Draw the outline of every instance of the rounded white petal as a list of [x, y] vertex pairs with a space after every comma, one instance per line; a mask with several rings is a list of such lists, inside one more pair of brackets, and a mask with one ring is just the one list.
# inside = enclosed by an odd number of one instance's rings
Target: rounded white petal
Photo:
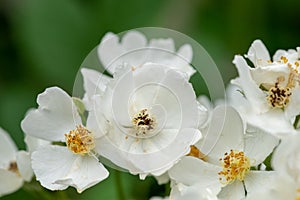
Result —
[[258, 85], [255, 83], [251, 76], [250, 69], [245, 60], [242, 56], [235, 56], [233, 63], [235, 64], [239, 74], [239, 83], [242, 90], [246, 97], [253, 106], [253, 109], [258, 112], [266, 112], [269, 108], [265, 99], [265, 95], [262, 90], [260, 90]]
[[205, 137], [202, 142], [200, 149], [203, 154], [207, 155], [208, 162], [215, 163], [213, 164], [219, 165], [220, 163], [219, 159], [223, 157], [225, 153], [231, 150], [236, 150], [243, 151], [244, 147], [244, 127], [243, 122], [240, 116], [237, 111], [233, 108], [229, 106], [219, 106], [214, 109], [210, 123]]
[[[94, 108], [90, 111], [89, 112], [87, 119], [86, 126], [93, 134], [95, 138], [98, 138], [106, 134], [108, 130], [106, 130], [110, 127], [108, 127], [108, 123], [105, 117], [105, 115], [101, 110], [102, 104], [101, 106], [101, 101], [97, 101], [99, 100], [98, 97], [96, 97], [92, 99], [91, 104]], [[93, 109], [96, 108], [100, 108], [100, 110]]]
[[298, 191], [297, 192], [298, 189], [296, 184], [293, 180], [288, 177], [282, 176], [273, 176], [268, 184], [263, 185], [259, 184], [260, 188], [257, 188], [256, 192], [251, 192], [248, 196], [247, 194], [246, 200], [255, 200], [259, 199], [268, 200], [274, 200], [293, 199], [297, 199]]
[[15, 153], [16, 155], [17, 149], [17, 148], [15, 144], [10, 137], [8, 133], [1, 128], [0, 129], [0, 167], [2, 167], [6, 168], [9, 164], [10, 162], [15, 160], [16, 158]]
[[245, 198], [245, 192], [243, 184], [241, 181], [234, 181], [234, 182], [222, 188], [221, 192], [218, 194], [218, 198], [221, 200], [240, 200]]
[[74, 163], [79, 156], [74, 154], [65, 147], [59, 146], [45, 146], [47, 147], [40, 148], [36, 151], [32, 153], [32, 167], [38, 181], [40, 181], [41, 185], [46, 188], [50, 190], [62, 190], [66, 189], [69, 185], [57, 184], [56, 181], [65, 177], [66, 177], [72, 168]]
[[300, 183], [300, 153], [299, 148], [300, 138], [299, 134], [295, 135], [292, 135], [281, 140], [281, 142], [274, 152], [272, 160], [272, 166], [275, 170], [276, 171], [283, 176], [289, 177]]
[[175, 200], [218, 200], [217, 195], [212, 192], [209, 188], [200, 188], [202, 187], [196, 184], [192, 186], [190, 186], [185, 188], [180, 191], [180, 195], [174, 195], [171, 197]]
[[189, 64], [192, 60], [193, 56], [193, 52], [192, 48], [190, 44], [185, 44], [183, 45], [179, 48], [177, 53], [178, 53], [179, 56], [182, 56]]
[[126, 51], [130, 51], [141, 48], [142, 47], [146, 46], [147, 40], [145, 36], [141, 33], [137, 31], [128, 31], [123, 37], [121, 43], [123, 47]]
[[39, 147], [47, 145], [51, 145], [51, 142], [50, 142], [46, 140], [41, 139], [25, 134], [25, 138], [24, 140], [27, 146], [27, 149], [30, 153], [33, 152], [39, 148]]
[[81, 71], [83, 78], [83, 85], [85, 92], [85, 94], [83, 100], [87, 109], [90, 110], [91, 100], [92, 102], [92, 96], [95, 95], [99, 94], [103, 94], [106, 88], [108, 83], [109, 83], [110, 79], [109, 77], [97, 71], [92, 69], [82, 68]]
[[33, 175], [33, 171], [31, 165], [31, 157], [29, 152], [21, 151], [20, 150], [17, 154], [16, 159], [17, 166], [21, 176], [24, 180], [28, 182], [32, 179]]
[[277, 81], [278, 77], [285, 77], [286, 80], [280, 84], [283, 84], [281, 85], [287, 84], [288, 78], [290, 71], [286, 65], [287, 64], [279, 64], [275, 63], [277, 64], [271, 64], [257, 68], [250, 68], [250, 71], [252, 78], [256, 83], [258, 85], [262, 84], [275, 85], [276, 81]]
[[268, 155], [272, 153], [274, 149], [279, 143], [279, 139], [262, 130], [259, 128], [248, 125], [247, 128], [245, 136], [245, 147], [244, 149], [245, 155], [251, 159], [251, 164], [252, 166], [256, 166], [264, 161]]
[[251, 45], [248, 51], [247, 56], [256, 67], [259, 63], [259, 62], [264, 61], [270, 60], [270, 56], [268, 51], [264, 44], [263, 44], [261, 40], [255, 40]]
[[106, 68], [112, 64], [111, 63], [123, 53], [123, 49], [121, 45], [119, 44], [119, 40], [118, 36], [112, 33], [107, 33], [103, 38], [101, 42], [98, 46], [97, 51], [98, 52], [98, 56], [104, 67], [111, 71], [112, 72], [114, 72], [114, 69], [110, 68]]
[[21, 188], [23, 184], [23, 179], [18, 175], [17, 174], [4, 169], [0, 169], [0, 197], [4, 195], [6, 195], [14, 192]]
[[47, 140], [52, 141], [65, 141], [64, 134], [65, 134], [74, 129], [77, 124], [81, 124], [81, 120], [77, 111], [77, 109], [72, 99], [66, 92], [61, 89], [57, 87], [50, 87], [52, 88], [47, 88], [44, 92], [38, 95], [37, 102], [39, 106], [38, 109], [33, 110], [28, 113], [23, 120], [21, 124], [23, 131], [27, 134], [38, 138]]
[[286, 118], [291, 121], [293, 122], [294, 121], [296, 116], [300, 114], [300, 87], [297, 85], [292, 91], [292, 95], [290, 97], [288, 105], [284, 110]]
[[247, 174], [244, 181], [247, 193], [247, 195], [256, 194], [261, 188], [268, 187], [268, 185], [272, 184], [273, 180], [274, 177], [276, 173], [273, 171], [250, 171], [249, 174]]
[[94, 157], [88, 156], [77, 156], [77, 157], [72, 166], [73, 167], [69, 169], [69, 173], [65, 176], [54, 182], [56, 183], [75, 187], [79, 193], [83, 192], [86, 189], [95, 185], [101, 181], [107, 178], [109, 174], [108, 172], [102, 164], [97, 161]]
[[187, 156], [183, 158], [175, 165], [168, 171], [170, 178], [178, 183], [182, 183], [188, 186], [191, 186], [197, 184], [198, 188], [201, 189], [208, 189], [214, 194], [218, 194], [221, 189], [222, 185], [219, 181], [219, 177], [218, 172], [219, 172], [223, 169], [221, 167], [205, 162], [197, 158]]

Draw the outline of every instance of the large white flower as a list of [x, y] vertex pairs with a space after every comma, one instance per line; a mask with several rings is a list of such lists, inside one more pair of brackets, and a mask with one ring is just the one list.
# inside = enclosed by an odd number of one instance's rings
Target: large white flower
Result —
[[105, 121], [98, 115], [97, 122], [93, 121], [96, 117], [90, 117], [95, 114], [90, 112], [85, 126], [83, 125], [73, 100], [66, 92], [61, 89], [56, 87], [46, 89], [42, 94], [37, 97], [38, 108], [28, 112], [21, 124], [23, 131], [27, 134], [39, 138], [53, 142], [63, 142], [67, 146], [57, 145], [49, 145], [39, 148], [32, 153], [32, 167], [37, 178], [43, 186], [51, 190], [61, 190], [65, 189], [69, 186], [74, 186], [79, 193], [108, 177], [108, 172], [101, 163], [97, 159], [93, 149], [98, 145], [98, 138], [102, 136], [105, 132]]
[[255, 199], [274, 200], [291, 199], [296, 200], [300, 199], [300, 150], [299, 146], [300, 140], [300, 135], [293, 135], [286, 138], [284, 138], [274, 152], [272, 160], [272, 166], [275, 170], [277, 172], [277, 176], [273, 178], [271, 183], [263, 187], [257, 194], [249, 196], [247, 199]]
[[30, 157], [28, 152], [24, 151], [18, 151], [16, 146], [8, 134], [4, 130], [0, 128], [0, 185], [0, 197], [4, 195], [12, 193], [16, 191], [23, 186], [24, 181], [30, 181], [33, 175], [30, 163]]
[[117, 67], [125, 63], [129, 63], [133, 67], [139, 67], [144, 64], [148, 62], [163, 64], [167, 67], [174, 69], [186, 74], [189, 77], [196, 72], [194, 68], [190, 65], [192, 59], [193, 53], [191, 45], [187, 44], [183, 45], [176, 51], [174, 42], [172, 38], [158, 38], [152, 39], [148, 42], [146, 37], [141, 33], [137, 31], [129, 31], [123, 36], [121, 40], [118, 35], [111, 33], [107, 33], [103, 38], [101, 42], [98, 47], [98, 55], [100, 60], [106, 69], [112, 74], [115, 72]]
[[[274, 147], [278, 144], [278, 140], [274, 137], [257, 128], [252, 127], [248, 127], [246, 133], [242, 120], [237, 112], [231, 107], [223, 106], [219, 106], [214, 109], [212, 115], [211, 124], [205, 139], [210, 141], [213, 146], [210, 153], [201, 159], [195, 157], [195, 151], [188, 156], [184, 157], [179, 163], [169, 170], [169, 174], [171, 179], [186, 186], [193, 187], [197, 186], [199, 190], [208, 190], [213, 194], [218, 195], [218, 199], [224, 199], [239, 200], [245, 197], [245, 191], [249, 194], [254, 193], [260, 187], [268, 182], [273, 172], [261, 171], [254, 171], [249, 168], [257, 166], [264, 161], [267, 156], [273, 151]], [[211, 138], [210, 135], [215, 136], [215, 132], [220, 132], [219, 138]]]
[[125, 65], [114, 75], [114, 79], [108, 86], [104, 95], [99, 98], [95, 97], [94, 112], [100, 112], [101, 110], [105, 113], [105, 117], [110, 123], [110, 128], [108, 134], [101, 138], [102, 144], [95, 148], [98, 153], [107, 158], [117, 165], [128, 170], [133, 174], [139, 174], [142, 179], [148, 174], [159, 176], [163, 174], [168, 169], [181, 157], [189, 152], [190, 146], [196, 142], [201, 138], [201, 134], [198, 130], [199, 117], [198, 106], [192, 86], [181, 73], [158, 64], [148, 63], [133, 69], [129, 66]]
[[[239, 87], [239, 90], [231, 90], [228, 94], [230, 101], [234, 107], [236, 107], [246, 121], [251, 124], [259, 127], [269, 132], [279, 136], [287, 134], [291, 134], [296, 132], [297, 121], [296, 117], [300, 114], [300, 91], [299, 86], [300, 76], [298, 69], [300, 63], [299, 58], [300, 49], [287, 51], [279, 50], [275, 53], [272, 62], [266, 48], [260, 40], [255, 40], [251, 46], [246, 56], [253, 63], [254, 67], [250, 67], [242, 56], [236, 55], [233, 62], [236, 66], [240, 76], [231, 82], [235, 84]], [[242, 98], [246, 98], [246, 100], [242, 100]]]

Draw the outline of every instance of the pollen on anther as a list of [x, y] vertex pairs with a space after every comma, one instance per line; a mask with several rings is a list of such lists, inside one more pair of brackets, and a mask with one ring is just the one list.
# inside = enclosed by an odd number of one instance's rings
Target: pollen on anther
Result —
[[244, 152], [240, 151], [229, 150], [231, 151], [229, 153], [225, 153], [223, 158], [221, 158], [221, 162], [223, 169], [218, 173], [220, 182], [224, 184], [229, 184], [236, 180], [236, 179], [242, 181], [243, 181], [246, 175], [250, 170], [250, 160], [246, 155], [245, 157]]
[[66, 144], [69, 150], [71, 150], [73, 153], [82, 155], [89, 154], [90, 154], [91, 150], [93, 150], [95, 146], [93, 134], [88, 129], [81, 125], [80, 125], [75, 128], [77, 129], [72, 130], [67, 134], [65, 134], [66, 142]]

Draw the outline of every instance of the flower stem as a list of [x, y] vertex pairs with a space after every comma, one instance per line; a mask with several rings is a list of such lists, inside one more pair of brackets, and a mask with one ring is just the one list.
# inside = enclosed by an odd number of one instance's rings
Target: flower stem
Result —
[[122, 183], [121, 174], [122, 176], [121, 172], [116, 170], [115, 173], [116, 187], [118, 195], [118, 199], [121, 200], [125, 200], [125, 195]]

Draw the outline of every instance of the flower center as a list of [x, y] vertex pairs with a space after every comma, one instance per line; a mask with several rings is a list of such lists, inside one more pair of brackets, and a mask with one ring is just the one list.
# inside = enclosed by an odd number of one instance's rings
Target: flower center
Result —
[[73, 153], [82, 155], [86, 154], [90, 154], [91, 150], [94, 149], [95, 146], [93, 134], [88, 129], [81, 125], [80, 125], [75, 128], [77, 129], [72, 130], [67, 134], [65, 134], [66, 142], [66, 144], [69, 150], [71, 150]]
[[250, 170], [250, 159], [244, 155], [244, 152], [240, 151], [238, 151], [230, 150], [230, 153], [225, 152], [227, 153], [224, 154], [224, 158], [220, 158], [220, 160], [222, 164], [223, 170], [218, 173], [220, 177], [219, 179], [221, 183], [228, 184], [232, 183], [233, 181], [237, 179], [241, 181], [243, 181], [245, 177], [245, 176]]
[[151, 115], [148, 111], [148, 109], [143, 109], [134, 115], [134, 116], [132, 120], [133, 125], [135, 130], [136, 130], [136, 136], [143, 135], [147, 134], [155, 128], [157, 124], [155, 117]]
[[292, 94], [289, 87], [279, 87], [277, 82], [274, 87], [271, 87], [268, 92], [267, 100], [270, 105], [275, 108], [283, 108], [288, 104], [289, 100], [289, 98], [291, 95]]

